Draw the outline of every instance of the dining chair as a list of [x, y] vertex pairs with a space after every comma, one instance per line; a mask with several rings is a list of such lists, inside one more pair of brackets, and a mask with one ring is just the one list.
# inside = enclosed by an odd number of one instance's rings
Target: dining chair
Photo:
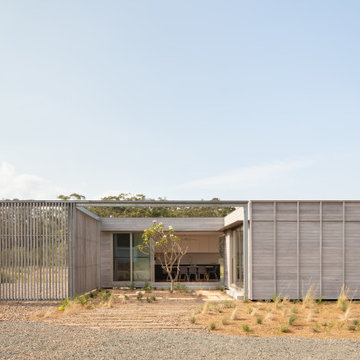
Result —
[[197, 267], [195, 266], [190, 266], [189, 269], [189, 278], [190, 280], [192, 276], [194, 277], [195, 281], [198, 281]]

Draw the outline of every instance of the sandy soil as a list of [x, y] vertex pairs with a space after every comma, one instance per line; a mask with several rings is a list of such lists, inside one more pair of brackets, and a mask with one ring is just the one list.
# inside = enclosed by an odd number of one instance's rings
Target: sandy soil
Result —
[[[228, 304], [211, 302], [208, 307], [208, 311], [203, 311], [196, 314], [196, 324], [201, 324], [209, 329], [212, 322], [216, 327], [212, 332], [235, 335], [259, 337], [272, 337], [277, 336], [290, 337], [316, 338], [323, 339], [328, 338], [332, 339], [337, 338], [343, 338], [360, 339], [360, 304], [347, 302], [347, 310], [343, 311], [336, 302], [324, 302], [320, 304], [313, 302], [305, 304], [286, 301], [281, 303], [253, 302], [244, 303], [234, 302]], [[245, 331], [243, 325], [249, 327], [250, 331]], [[287, 331], [282, 333], [281, 327]]]
[[[327, 302], [317, 303], [311, 300], [305, 304], [286, 301], [275, 302], [249, 302], [235, 301], [220, 291], [199, 291], [195, 293], [176, 292], [172, 294], [164, 290], [153, 290], [149, 292], [134, 290], [111, 290], [111, 300], [103, 301], [103, 292], [90, 300], [86, 306], [74, 303], [63, 311], [56, 310], [61, 303], [55, 302], [0, 302], [0, 321], [15, 321], [36, 322], [75, 327], [99, 329], [114, 329], [127, 331], [152, 330], [172, 330], [206, 332], [243, 336], [260, 337], [295, 337], [329, 339], [343, 338], [360, 339], [360, 303], [346, 301], [345, 308], [341, 309], [336, 302]], [[213, 330], [209, 328], [212, 323], [216, 326]], [[248, 326], [250, 331], [245, 331], [243, 326]], [[279, 331], [281, 327], [286, 328], [286, 332]]]

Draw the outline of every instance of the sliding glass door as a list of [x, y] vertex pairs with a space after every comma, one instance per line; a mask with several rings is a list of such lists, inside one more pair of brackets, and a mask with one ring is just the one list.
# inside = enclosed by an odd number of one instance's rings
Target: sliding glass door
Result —
[[131, 243], [131, 238], [130, 234], [122, 233], [124, 234], [114, 234], [113, 239], [113, 252], [114, 260], [113, 258], [114, 269], [113, 273], [114, 277], [113, 281], [131, 281], [131, 259], [130, 255]]
[[243, 285], [243, 233], [242, 228], [237, 228], [231, 232], [231, 286], [242, 287]]
[[113, 275], [113, 281], [126, 282], [145, 282], [151, 280], [150, 261], [150, 256], [141, 252], [141, 251], [136, 247], [142, 243], [142, 233], [121, 233], [113, 235], [113, 264], [114, 268]]
[[132, 271], [133, 281], [150, 281], [151, 276], [150, 269], [150, 256], [143, 253], [136, 247], [142, 243], [142, 233], [132, 233], [132, 248], [133, 252], [132, 261], [133, 269]]

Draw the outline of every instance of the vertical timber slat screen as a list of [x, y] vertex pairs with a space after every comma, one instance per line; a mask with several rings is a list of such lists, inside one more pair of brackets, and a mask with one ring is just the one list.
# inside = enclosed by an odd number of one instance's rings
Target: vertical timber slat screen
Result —
[[60, 201], [54, 202], [22, 201], [0, 201], [0, 300], [51, 300], [62, 299], [73, 294], [69, 280], [72, 275], [69, 269], [69, 246], [72, 240], [71, 233], [71, 223], [74, 210], [74, 204]]

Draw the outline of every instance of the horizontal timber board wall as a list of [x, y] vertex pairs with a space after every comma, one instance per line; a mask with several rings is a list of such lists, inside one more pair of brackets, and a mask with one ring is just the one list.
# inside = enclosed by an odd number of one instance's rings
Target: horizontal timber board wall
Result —
[[76, 213], [75, 239], [74, 248], [74, 260], [73, 264], [74, 274], [74, 288], [73, 295], [77, 295], [91, 290], [100, 286], [100, 222], [77, 208]]
[[337, 299], [343, 285], [350, 289], [350, 295], [354, 298], [360, 298], [360, 201], [251, 201], [250, 206], [251, 215], [250, 229], [250, 299], [270, 299], [274, 293], [293, 298], [302, 298], [307, 292], [311, 288], [316, 297], [323, 297], [327, 299]]
[[138, 231], [142, 232], [150, 227], [155, 220], [158, 223], [163, 223], [165, 228], [171, 225], [176, 231], [217, 231], [224, 226], [224, 218], [220, 217], [183, 218], [178, 218], [173, 217], [169, 218], [101, 218], [101, 231]]

